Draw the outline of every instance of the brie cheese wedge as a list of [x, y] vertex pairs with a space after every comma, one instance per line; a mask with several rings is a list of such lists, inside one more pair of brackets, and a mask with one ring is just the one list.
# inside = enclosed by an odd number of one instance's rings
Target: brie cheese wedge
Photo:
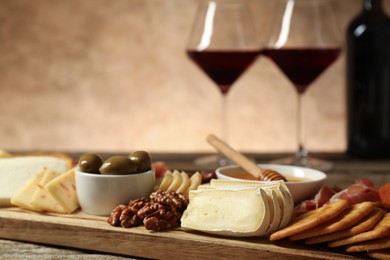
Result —
[[270, 220], [270, 206], [268, 202], [267, 195], [264, 190], [256, 187], [251, 188], [237, 189], [221, 189], [193, 190], [189, 192], [189, 204], [187, 208], [184, 212], [181, 218], [181, 227], [185, 230], [195, 230], [212, 234], [236, 237], [240, 237], [263, 236], [269, 228]]
[[255, 187], [259, 187], [265, 190], [271, 190], [275, 191], [279, 204], [281, 219], [278, 228], [279, 229], [283, 228], [287, 226], [291, 220], [294, 208], [294, 204], [292, 196], [283, 180], [270, 182], [266, 181], [244, 180], [233, 180], [235, 181], [230, 180], [212, 179], [210, 182], [210, 186], [214, 186], [218, 187], [223, 186], [238, 186]]

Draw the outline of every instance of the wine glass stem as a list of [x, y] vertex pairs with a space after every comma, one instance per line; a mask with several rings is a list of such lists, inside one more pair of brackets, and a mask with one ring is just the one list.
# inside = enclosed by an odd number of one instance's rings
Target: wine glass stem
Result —
[[300, 93], [298, 93], [297, 98], [297, 132], [298, 148], [296, 154], [296, 159], [299, 160], [303, 160], [307, 158], [308, 154], [308, 153], [304, 146], [303, 141], [303, 133], [302, 129], [303, 125], [303, 118], [302, 111], [303, 113], [302, 104], [302, 94]]
[[227, 141], [228, 136], [227, 119], [227, 110], [226, 112], [227, 106], [227, 102], [225, 94], [222, 95], [221, 118], [221, 136], [224, 141], [228, 143], [228, 139]]

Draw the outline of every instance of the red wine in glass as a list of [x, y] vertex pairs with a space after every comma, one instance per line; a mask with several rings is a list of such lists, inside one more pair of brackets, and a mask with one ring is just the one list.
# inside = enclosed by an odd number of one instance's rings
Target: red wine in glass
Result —
[[253, 62], [259, 54], [259, 50], [203, 50], [205, 51], [188, 50], [187, 53], [190, 58], [214, 81], [219, 88], [223, 95], [226, 95], [233, 84], [241, 75]]
[[271, 59], [276, 64], [295, 86], [299, 94], [304, 93], [307, 88], [329, 65], [335, 61], [341, 52], [340, 48], [284, 48], [282, 49], [264, 49], [263, 54]]

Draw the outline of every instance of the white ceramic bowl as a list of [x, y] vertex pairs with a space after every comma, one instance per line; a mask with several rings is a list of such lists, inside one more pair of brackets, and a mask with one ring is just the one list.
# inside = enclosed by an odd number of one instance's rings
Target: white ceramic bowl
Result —
[[[319, 190], [324, 184], [327, 178], [326, 174], [320, 171], [313, 169], [295, 166], [286, 165], [266, 164], [259, 164], [260, 168], [274, 170], [285, 176], [289, 180], [286, 184], [289, 190], [293, 197], [295, 205], [296, 204], [306, 199], [312, 198]], [[216, 175], [218, 179], [234, 180], [241, 179], [246, 179], [247, 174], [243, 169], [235, 165], [230, 166], [219, 167], [216, 171]]]
[[153, 191], [155, 180], [155, 175], [154, 170], [146, 171], [148, 172], [124, 175], [108, 175], [85, 173], [76, 169], [76, 189], [81, 209], [85, 212], [92, 215], [108, 216], [115, 207], [121, 204], [128, 204], [130, 200], [142, 197], [148, 197]]

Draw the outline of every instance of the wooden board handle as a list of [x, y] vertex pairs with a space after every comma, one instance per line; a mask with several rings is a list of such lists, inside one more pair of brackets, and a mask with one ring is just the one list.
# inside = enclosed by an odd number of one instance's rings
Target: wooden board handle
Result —
[[259, 179], [259, 176], [263, 173], [263, 169], [259, 168], [256, 164], [249, 160], [247, 157], [235, 150], [223, 141], [214, 135], [212, 134], [211, 134], [206, 137], [207, 142], [228, 158], [235, 162], [235, 163], [252, 175], [257, 179]]

